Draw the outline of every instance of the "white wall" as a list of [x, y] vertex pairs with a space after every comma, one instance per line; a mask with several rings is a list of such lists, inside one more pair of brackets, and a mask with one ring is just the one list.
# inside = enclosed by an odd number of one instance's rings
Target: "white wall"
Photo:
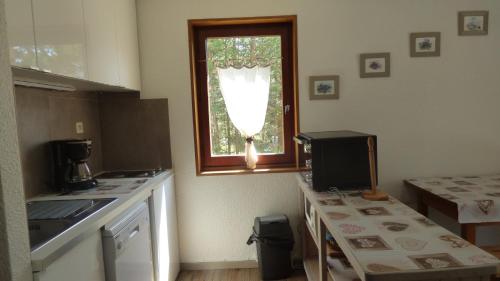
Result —
[[22, 180], [16, 122], [13, 90], [7, 41], [4, 5], [4, 0], [0, 0], [0, 280], [6, 280], [27, 281], [32, 280], [30, 253], [25, 205]]
[[[254, 217], [276, 212], [285, 213], [295, 218], [297, 214], [297, 191], [293, 174], [276, 174], [245, 176], [196, 177], [195, 172], [189, 65], [187, 19], [298, 14], [298, 28], [300, 101], [300, 122], [302, 131], [350, 129], [373, 133], [379, 136], [380, 170], [381, 187], [406, 201], [411, 200], [401, 182], [404, 178], [416, 176], [498, 173], [500, 169], [500, 93], [498, 86], [500, 67], [499, 51], [500, 47], [500, 0], [312, 0], [263, 0], [245, 1], [223, 0], [200, 1], [192, 0], [138, 0], [140, 41], [144, 98], [169, 97], [173, 159], [177, 182], [181, 258], [183, 262], [245, 260], [254, 257], [254, 249], [245, 245]], [[361, 52], [392, 52], [392, 78], [359, 79], [358, 56]], [[490, 9], [490, 35], [477, 37], [457, 37], [457, 11]], [[409, 58], [409, 32], [438, 31], [442, 32], [442, 56], [437, 58]], [[341, 74], [340, 101], [308, 101], [308, 75]]]

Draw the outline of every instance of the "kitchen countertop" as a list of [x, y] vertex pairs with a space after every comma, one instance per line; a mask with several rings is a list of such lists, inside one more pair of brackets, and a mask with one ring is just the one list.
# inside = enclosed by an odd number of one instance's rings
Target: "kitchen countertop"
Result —
[[[27, 200], [27, 202], [37, 201], [58, 200], [92, 199], [103, 198], [115, 198], [117, 199], [89, 217], [81, 221], [38, 248], [34, 249], [31, 253], [32, 272], [45, 271], [48, 265], [61, 256], [81, 241], [85, 239], [88, 235], [94, 233], [117, 216], [139, 201], [145, 200], [151, 196], [151, 192], [162, 182], [174, 174], [172, 170], [167, 170], [154, 177], [150, 178], [133, 191], [127, 194], [101, 194], [61, 195], [57, 194], [45, 195]], [[125, 180], [123, 179], [117, 179], [116, 181]]]

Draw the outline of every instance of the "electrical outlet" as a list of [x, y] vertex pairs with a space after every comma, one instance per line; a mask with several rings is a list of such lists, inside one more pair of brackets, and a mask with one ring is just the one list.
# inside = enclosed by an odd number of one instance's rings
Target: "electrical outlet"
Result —
[[76, 129], [76, 133], [79, 134], [83, 134], [84, 132], [84, 127], [83, 122], [79, 121], [78, 123], [77, 121], [75, 125]]

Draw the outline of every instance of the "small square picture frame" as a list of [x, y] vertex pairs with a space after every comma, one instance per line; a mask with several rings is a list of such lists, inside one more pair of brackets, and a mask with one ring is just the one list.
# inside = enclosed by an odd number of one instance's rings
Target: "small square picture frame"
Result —
[[390, 57], [390, 53], [386, 52], [382, 53], [368, 53], [360, 54], [360, 78], [367, 78], [386, 77], [390, 77], [391, 70]]
[[439, 57], [441, 53], [441, 32], [418, 32], [416, 33], [410, 33], [410, 57]]
[[458, 14], [458, 36], [483, 36], [488, 34], [489, 18], [489, 11], [460, 11]]
[[339, 95], [340, 83], [339, 75], [326, 75], [322, 76], [310, 76], [309, 79], [310, 92], [309, 94], [310, 100], [320, 100], [335, 99], [339, 99]]

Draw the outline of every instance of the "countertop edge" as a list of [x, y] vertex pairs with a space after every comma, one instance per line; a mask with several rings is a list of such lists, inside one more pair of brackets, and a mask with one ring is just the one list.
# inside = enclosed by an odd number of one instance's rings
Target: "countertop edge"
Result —
[[[43, 271], [54, 261], [66, 253], [86, 238], [97, 231], [113, 219], [135, 203], [149, 198], [153, 190], [157, 188], [159, 184], [174, 175], [173, 170], [166, 170], [166, 171], [149, 180], [145, 183], [133, 193], [119, 196], [110, 195], [106, 197], [100, 196], [84, 196], [80, 195], [74, 196], [69, 196], [69, 198], [76, 199], [80, 197], [91, 198], [89, 197], [102, 198], [116, 198], [118, 199], [98, 212], [82, 225], [75, 226], [75, 229], [70, 229], [65, 233], [43, 246], [31, 252], [31, 264], [33, 272], [39, 272]], [[43, 200], [38, 198], [29, 201], [37, 200]], [[50, 200], [50, 196], [45, 200]]]

